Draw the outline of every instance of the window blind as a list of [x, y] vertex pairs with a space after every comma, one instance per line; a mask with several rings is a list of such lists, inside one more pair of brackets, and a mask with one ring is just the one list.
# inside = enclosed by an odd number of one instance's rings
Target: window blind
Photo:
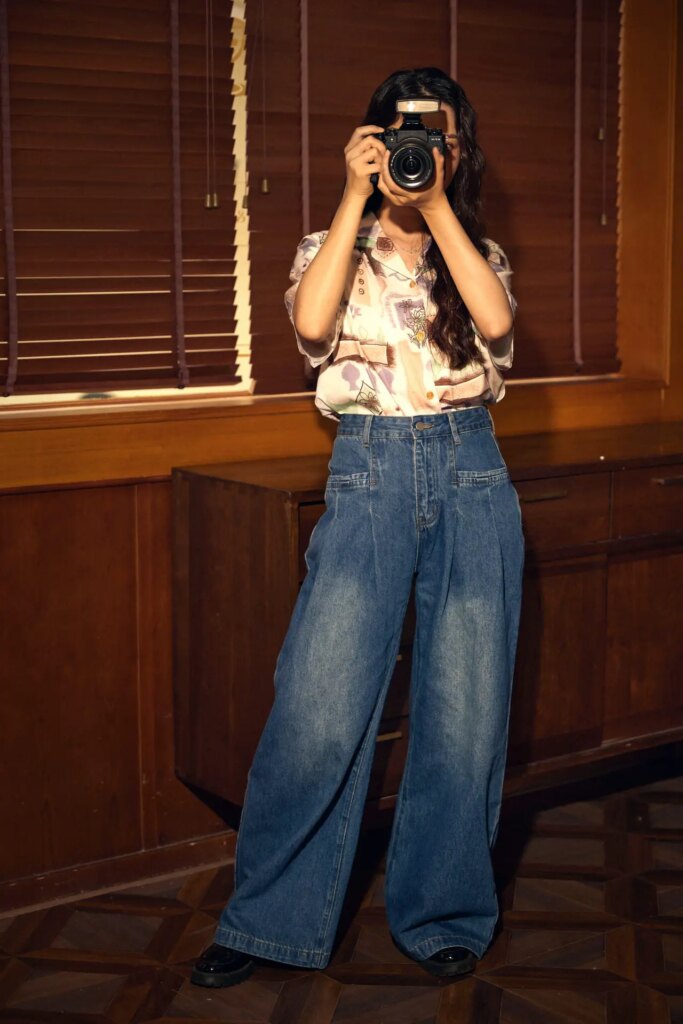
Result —
[[[204, 0], [102, 0], [97, 4], [67, 0], [28, 0], [8, 4], [3, 0], [1, 13], [5, 31], [3, 93], [2, 338], [0, 342], [0, 376], [5, 393], [94, 392], [236, 383], [235, 295], [235, 230], [230, 3], [213, 4], [213, 15], [207, 23]], [[206, 207], [207, 188], [218, 196], [218, 205]], [[14, 346], [10, 321], [12, 308], [17, 313]], [[206, 133], [214, 127], [214, 144], [209, 152]], [[211, 57], [213, 83], [206, 77]]]
[[[253, 348], [260, 391], [292, 390], [306, 378], [282, 304], [289, 266], [303, 229], [302, 183], [304, 164], [309, 172], [310, 231], [330, 227], [344, 184], [343, 148], [363, 113], [373, 90], [394, 69], [432, 64], [454, 73], [478, 114], [478, 137], [487, 162], [483, 180], [481, 214], [487, 234], [503, 245], [514, 270], [512, 287], [519, 304], [515, 330], [515, 360], [509, 378], [576, 376], [608, 373], [620, 369], [616, 332], [620, 0], [529, 0], [521, 5], [502, 0], [437, 0], [427, 5], [416, 0], [351, 7], [342, 0], [325, 0], [325, 4], [284, 0], [268, 17], [264, 41], [254, 18], [248, 26], [257, 84], [265, 61], [269, 90], [253, 89], [248, 98], [250, 122], [249, 143], [252, 283], [261, 290], [252, 310], [252, 328], [265, 343]], [[259, 195], [258, 184], [265, 159], [261, 120], [267, 121], [269, 195]], [[307, 145], [301, 151], [303, 108], [308, 132]], [[305, 40], [303, 68], [299, 57], [300, 35]]]

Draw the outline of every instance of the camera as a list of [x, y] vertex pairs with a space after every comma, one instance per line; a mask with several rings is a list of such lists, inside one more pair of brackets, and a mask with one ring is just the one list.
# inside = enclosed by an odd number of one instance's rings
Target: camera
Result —
[[[429, 184], [435, 172], [435, 164], [431, 148], [436, 145], [445, 156], [445, 136], [443, 130], [427, 128], [422, 122], [421, 114], [440, 110], [440, 102], [438, 98], [411, 98], [396, 101], [396, 113], [403, 113], [403, 124], [397, 129], [389, 128], [380, 133], [373, 133], [375, 137], [383, 141], [390, 152], [388, 168], [391, 177], [398, 186], [406, 190], [420, 190]], [[374, 172], [369, 178], [373, 185], [378, 184], [379, 174]]]

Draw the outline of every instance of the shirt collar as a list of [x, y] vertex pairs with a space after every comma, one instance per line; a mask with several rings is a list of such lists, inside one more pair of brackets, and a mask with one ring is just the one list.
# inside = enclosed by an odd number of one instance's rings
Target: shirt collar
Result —
[[[409, 273], [397, 248], [389, 237], [383, 231], [375, 211], [369, 210], [361, 219], [357, 235], [356, 246], [367, 251], [369, 256], [377, 262], [389, 268], [406, 279], [410, 279], [414, 276]], [[426, 276], [425, 272], [418, 272], [415, 277]]]

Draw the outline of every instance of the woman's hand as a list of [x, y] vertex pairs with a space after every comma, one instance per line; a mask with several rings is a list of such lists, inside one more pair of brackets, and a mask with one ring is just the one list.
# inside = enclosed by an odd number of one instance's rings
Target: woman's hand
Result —
[[445, 172], [445, 159], [438, 147], [434, 145], [432, 152], [435, 163], [435, 172], [432, 184], [429, 188], [415, 191], [408, 191], [401, 188], [393, 179], [389, 171], [389, 163], [390, 153], [387, 149], [382, 160], [378, 188], [394, 205], [403, 206], [415, 206], [423, 212], [435, 207], [445, 194], [444, 186]]
[[346, 171], [347, 175], [346, 190], [347, 194], [356, 195], [366, 198], [371, 195], [374, 189], [369, 176], [380, 172], [382, 165], [381, 161], [386, 151], [386, 146], [382, 141], [374, 137], [374, 133], [385, 131], [381, 126], [371, 125], [366, 125], [356, 128], [344, 150], [346, 162]]

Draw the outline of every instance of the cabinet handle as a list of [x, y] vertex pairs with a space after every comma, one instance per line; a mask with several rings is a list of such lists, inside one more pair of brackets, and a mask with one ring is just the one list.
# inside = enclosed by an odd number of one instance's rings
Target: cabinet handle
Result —
[[683, 474], [678, 476], [668, 477], [652, 478], [652, 482], [661, 485], [668, 485], [683, 484]]
[[377, 743], [391, 740], [400, 738], [404, 735], [402, 731], [395, 731], [381, 734], [377, 737]]
[[533, 495], [519, 495], [520, 501], [525, 502], [533, 502], [557, 499], [567, 497], [569, 493], [567, 489], [560, 491], [547, 492], [543, 494]]

